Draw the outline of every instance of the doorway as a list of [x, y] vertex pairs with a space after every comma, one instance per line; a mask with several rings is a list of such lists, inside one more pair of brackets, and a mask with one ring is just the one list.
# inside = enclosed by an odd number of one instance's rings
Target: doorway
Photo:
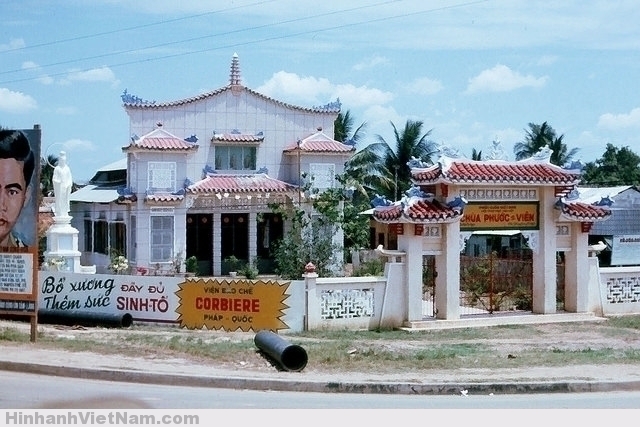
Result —
[[198, 263], [198, 274], [202, 276], [208, 276], [212, 275], [213, 247], [213, 216], [210, 214], [188, 214], [186, 228], [186, 257], [196, 256]]

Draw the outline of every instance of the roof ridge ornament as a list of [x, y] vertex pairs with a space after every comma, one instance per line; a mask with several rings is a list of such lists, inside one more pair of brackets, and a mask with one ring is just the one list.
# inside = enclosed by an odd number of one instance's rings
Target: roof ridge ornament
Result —
[[152, 101], [144, 100], [141, 98], [132, 94], [128, 93], [126, 87], [121, 95], [121, 98], [123, 102], [123, 103], [128, 104], [147, 105], [151, 105], [156, 103], [156, 101]]
[[501, 160], [505, 161], [508, 160], [506, 151], [502, 147], [501, 141], [496, 137], [492, 142], [492, 146], [491, 150], [487, 156], [486, 155], [486, 160]]
[[540, 148], [540, 150], [531, 157], [531, 158], [535, 160], [544, 161], [548, 163], [550, 162], [550, 158], [553, 153], [553, 150], [547, 145], [543, 146], [545, 147]]

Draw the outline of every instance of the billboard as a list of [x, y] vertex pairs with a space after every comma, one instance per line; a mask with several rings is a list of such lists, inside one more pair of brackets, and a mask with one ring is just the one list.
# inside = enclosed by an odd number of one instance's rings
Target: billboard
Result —
[[37, 227], [38, 223], [41, 133], [40, 127], [36, 124], [33, 129], [18, 130], [12, 129], [0, 129], [0, 310], [0, 314], [21, 315], [30, 316], [32, 321], [31, 340], [35, 341], [37, 318], [37, 285], [36, 281], [38, 266], [38, 240]]

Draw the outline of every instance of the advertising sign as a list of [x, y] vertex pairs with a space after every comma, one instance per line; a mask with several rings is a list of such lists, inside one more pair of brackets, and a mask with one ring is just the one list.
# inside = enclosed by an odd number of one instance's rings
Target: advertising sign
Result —
[[33, 278], [37, 276], [38, 236], [38, 205], [41, 133], [40, 127], [36, 125], [33, 129], [19, 130], [0, 129], [0, 308], [0, 314], [25, 315], [31, 317], [31, 341], [35, 341], [37, 325], [37, 287]]
[[611, 264], [615, 266], [636, 265], [640, 265], [640, 258], [638, 255], [640, 252], [640, 235], [614, 235], [612, 243]]
[[133, 320], [146, 321], [175, 322], [176, 316], [177, 298], [175, 294], [184, 278], [155, 276], [138, 276], [107, 274], [84, 274], [64, 272], [48, 272], [42, 271], [40, 275], [40, 291], [39, 308], [59, 314], [72, 313], [131, 315]]
[[463, 216], [461, 220], [461, 230], [467, 231], [484, 230], [514, 229], [523, 230], [535, 230], [539, 229], [539, 204], [536, 202], [518, 202], [514, 203], [469, 203], [464, 207]]
[[200, 329], [204, 327], [217, 330], [234, 331], [239, 329], [245, 332], [265, 329], [275, 331], [289, 327], [280, 319], [284, 314], [283, 310], [289, 307], [283, 302], [289, 296], [285, 294], [290, 282], [280, 283], [274, 280], [254, 280], [201, 279], [180, 284], [177, 294], [180, 299], [178, 309], [180, 325], [190, 329]]

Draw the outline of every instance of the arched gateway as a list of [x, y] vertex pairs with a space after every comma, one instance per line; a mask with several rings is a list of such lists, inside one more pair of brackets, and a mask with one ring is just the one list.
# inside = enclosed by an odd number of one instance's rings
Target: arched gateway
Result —
[[588, 232], [593, 222], [607, 219], [612, 214], [608, 206], [586, 204], [572, 197], [572, 192], [581, 179], [581, 168], [562, 168], [550, 163], [551, 150], [545, 148], [531, 158], [519, 161], [494, 160], [474, 161], [450, 153], [442, 155], [435, 165], [426, 165], [417, 161], [411, 162], [411, 176], [414, 186], [400, 202], [382, 204], [373, 208], [373, 219], [386, 224], [397, 236], [398, 250], [405, 253], [404, 267], [406, 312], [406, 324], [422, 321], [422, 260], [424, 255], [434, 255], [436, 260], [435, 299], [436, 319], [460, 319], [460, 253], [473, 230], [502, 229], [511, 228], [521, 230], [533, 252], [533, 281], [532, 312], [540, 314], [556, 313], [556, 251], [565, 251], [565, 310], [572, 312], [589, 312]]

